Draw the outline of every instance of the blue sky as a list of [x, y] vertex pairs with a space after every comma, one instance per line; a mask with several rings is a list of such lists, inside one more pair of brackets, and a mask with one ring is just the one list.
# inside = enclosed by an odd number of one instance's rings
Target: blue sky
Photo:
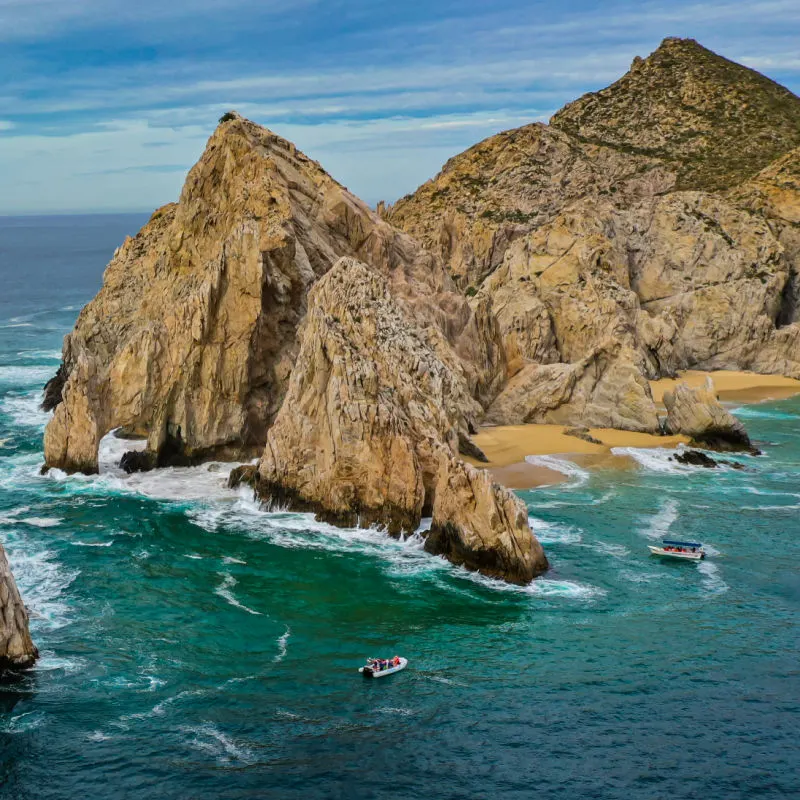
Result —
[[634, 55], [648, 55], [666, 35], [690, 36], [726, 56], [758, 69], [800, 94], [800, 0], [610, 2], [514, 0], [411, 0], [407, 2], [307, 0], [0, 0], [0, 214], [62, 212], [150, 210], [177, 197], [187, 169], [197, 160], [220, 115], [231, 107], [289, 138], [367, 202], [396, 199], [436, 173], [446, 159], [492, 133], [537, 120], [544, 121], [565, 102], [610, 83], [626, 71]]

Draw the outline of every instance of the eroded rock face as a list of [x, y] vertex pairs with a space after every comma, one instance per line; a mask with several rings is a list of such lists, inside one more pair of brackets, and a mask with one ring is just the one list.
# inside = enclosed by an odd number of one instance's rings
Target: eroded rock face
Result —
[[28, 613], [22, 600], [8, 562], [4, 547], [0, 547], [0, 677], [31, 667], [38, 657], [38, 652], [30, 637]]
[[690, 437], [692, 445], [714, 450], [729, 451], [743, 450], [750, 451], [754, 449], [742, 423], [721, 406], [717, 397], [712, 379], [708, 377], [703, 387], [692, 389], [685, 382], [678, 383], [673, 392], [665, 392], [663, 400], [667, 413], [667, 427], [672, 434], [683, 434]]
[[95, 472], [99, 438], [120, 425], [146, 435], [152, 462], [162, 464], [169, 441], [182, 443], [176, 458], [191, 461], [210, 456], [247, 457], [259, 453], [284, 396], [297, 351], [296, 330], [306, 311], [306, 296], [311, 285], [342, 255], [355, 255], [380, 270], [406, 303], [407, 311], [429, 330], [432, 344], [463, 367], [470, 389], [479, 395], [504, 375], [504, 365], [492, 362], [485, 343], [473, 341], [479, 326], [465, 296], [455, 292], [443, 264], [407, 236], [381, 219], [287, 141], [236, 115], [230, 115], [211, 137], [203, 157], [189, 173], [179, 202], [160, 209], [134, 239], [127, 239], [108, 266], [100, 293], [83, 311], [65, 343], [62, 369], [49, 386], [47, 403], [56, 413], [45, 434], [45, 464], [69, 471]]
[[511, 379], [487, 412], [485, 419], [488, 424], [505, 425], [540, 423], [616, 428], [642, 432], [659, 433], [660, 426], [649, 383], [631, 358], [631, 353], [608, 342], [583, 360], [572, 364], [528, 365]]
[[395, 298], [386, 279], [362, 263], [344, 258], [310, 292], [308, 313], [300, 333], [300, 348], [282, 409], [267, 436], [267, 443], [258, 470], [257, 491], [264, 500], [316, 512], [320, 518], [342, 525], [383, 525], [394, 535], [416, 531], [423, 515], [433, 516], [431, 549], [473, 569], [517, 582], [526, 582], [547, 566], [544, 556], [528, 527], [526, 510], [510, 492], [492, 484], [487, 474], [462, 463], [457, 457], [460, 437], [465, 437], [482, 409], [471, 396], [465, 375], [454, 360], [443, 359], [428, 332], [417, 325], [401, 297]]

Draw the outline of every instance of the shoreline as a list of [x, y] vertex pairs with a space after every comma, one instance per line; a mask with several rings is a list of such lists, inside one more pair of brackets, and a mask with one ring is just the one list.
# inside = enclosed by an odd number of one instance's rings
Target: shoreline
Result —
[[764, 375], [752, 372], [719, 370], [715, 371], [690, 370], [680, 373], [677, 379], [665, 378], [649, 382], [656, 406], [663, 407], [663, 394], [673, 389], [678, 382], [686, 382], [692, 389], [703, 385], [707, 377], [712, 377], [717, 395], [722, 402], [754, 403], [786, 399], [800, 393], [800, 380], [778, 375]]
[[[526, 457], [559, 456], [587, 469], [631, 469], [635, 464], [631, 457], [611, 453], [613, 447], [672, 449], [689, 441], [688, 437], [680, 435], [665, 436], [614, 429], [590, 429], [589, 434], [601, 443], [594, 444], [563, 432], [570, 426], [532, 423], [523, 425], [483, 427], [472, 439], [488, 458], [488, 463], [466, 458], [475, 467], [488, 469], [496, 481], [512, 489], [530, 489], [560, 484], [568, 480], [568, 475], [547, 466], [526, 461]], [[693, 388], [703, 385], [708, 375], [712, 378], [721, 402], [750, 404], [785, 399], [800, 393], [800, 381], [788, 377], [737, 371], [692, 371], [681, 373], [677, 379], [664, 378], [650, 383], [656, 405], [663, 411], [663, 394], [684, 380]]]

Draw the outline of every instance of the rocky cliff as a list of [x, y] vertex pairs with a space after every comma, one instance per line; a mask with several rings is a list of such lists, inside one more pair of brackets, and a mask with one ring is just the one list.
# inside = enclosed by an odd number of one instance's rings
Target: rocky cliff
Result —
[[800, 98], [761, 75], [715, 55], [692, 40], [667, 39], [648, 59], [636, 59], [629, 73], [608, 89], [585, 96], [556, 114], [549, 125], [532, 125], [494, 136], [448, 161], [439, 175], [384, 212], [388, 219], [413, 235], [445, 260], [456, 282], [474, 302], [488, 306], [499, 328], [509, 381], [487, 411], [491, 422], [553, 421], [590, 425], [612, 424], [635, 430], [658, 430], [657, 412], [644, 379], [670, 375], [683, 368], [744, 369], [800, 376], [800, 301], [797, 172], [800, 132]]
[[28, 612], [22, 600], [9, 566], [4, 548], [0, 545], [0, 677], [31, 667], [38, 657], [38, 651], [30, 638]]
[[429, 335], [414, 320], [402, 299], [392, 297], [387, 279], [355, 260], [342, 259], [309, 292], [309, 309], [300, 332], [300, 348], [283, 406], [268, 433], [265, 451], [258, 468], [257, 492], [264, 500], [292, 508], [315, 511], [319, 517], [343, 525], [381, 525], [394, 535], [414, 533], [424, 516], [433, 518], [425, 534], [427, 548], [471, 569], [522, 584], [546, 568], [546, 558], [528, 527], [526, 507], [510, 492], [492, 483], [488, 474], [458, 460], [459, 440], [468, 435], [469, 419], [480, 412], [461, 371], [443, 361]]
[[377, 215], [289, 142], [232, 113], [218, 126], [198, 164], [189, 173], [179, 202], [159, 209], [140, 233], [121, 246], [106, 270], [101, 292], [84, 308], [64, 345], [63, 366], [46, 391], [46, 403], [56, 411], [45, 433], [45, 464], [68, 471], [96, 471], [98, 441], [110, 430], [121, 427], [148, 437], [148, 452], [138, 466], [184, 463], [216, 455], [248, 457], [261, 451], [269, 427], [280, 408], [298, 350], [296, 331], [306, 312], [306, 296], [311, 285], [342, 255], [356, 256], [383, 272], [397, 294], [406, 298], [408, 310], [432, 335], [443, 353], [464, 376], [476, 398], [491, 392], [505, 369], [493, 354], [491, 336], [481, 329], [489, 321], [474, 312], [453, 285], [441, 262]]

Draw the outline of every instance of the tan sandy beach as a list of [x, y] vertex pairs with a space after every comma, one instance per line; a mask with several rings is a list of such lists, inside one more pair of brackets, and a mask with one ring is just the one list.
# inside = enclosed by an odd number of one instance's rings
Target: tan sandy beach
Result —
[[692, 387], [701, 386], [705, 381], [707, 376], [711, 375], [718, 395], [721, 401], [752, 403], [761, 401], [785, 399], [800, 392], [800, 381], [779, 375], [764, 375], [755, 373], [738, 371], [713, 371], [709, 372], [692, 370], [681, 373], [677, 379], [666, 378], [649, 382], [656, 404], [662, 404], [664, 392], [673, 389], [678, 382], [684, 381]]
[[[556, 484], [567, 480], [563, 474], [543, 466], [530, 464], [525, 461], [526, 456], [547, 455], [563, 455], [581, 466], [592, 468], [612, 467], [622, 469], [632, 467], [632, 459], [611, 453], [611, 448], [622, 447], [652, 448], [657, 447], [672, 448], [689, 440], [683, 436], [663, 436], [612, 429], [591, 429], [590, 434], [603, 444], [593, 444], [565, 434], [564, 425], [531, 424], [527, 425], [485, 427], [472, 439], [489, 459], [489, 464], [470, 463], [489, 469], [498, 482], [511, 488], [521, 489]], [[732, 402], [756, 402], [781, 399], [800, 393], [800, 381], [781, 376], [732, 371], [686, 371], [677, 379], [664, 379], [650, 382], [656, 404], [662, 404], [664, 392], [673, 388], [678, 381], [685, 381], [693, 387], [702, 385], [709, 374], [713, 378], [720, 400]]]

